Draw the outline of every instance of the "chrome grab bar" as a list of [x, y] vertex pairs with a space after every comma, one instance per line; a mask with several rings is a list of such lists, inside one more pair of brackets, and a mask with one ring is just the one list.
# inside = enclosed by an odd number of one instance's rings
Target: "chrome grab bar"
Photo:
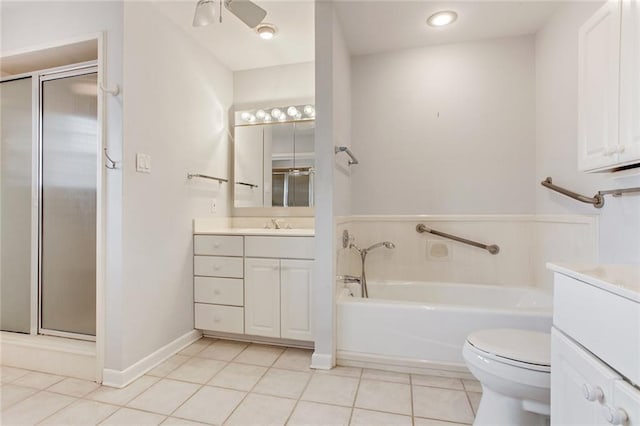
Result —
[[494, 244], [490, 245], [484, 244], [460, 237], [434, 230], [425, 226], [424, 224], [418, 224], [416, 227], [416, 231], [419, 233], [430, 233], [441, 237], [446, 238], [476, 247], [486, 250], [493, 255], [498, 254], [500, 250], [499, 246]]
[[349, 165], [359, 164], [359, 162], [349, 148], [345, 146], [335, 146], [335, 154], [337, 154], [341, 152], [345, 152], [350, 158], [348, 162]]
[[186, 175], [188, 179], [197, 178], [201, 178], [215, 180], [219, 182], [220, 183], [227, 183], [229, 179], [220, 178], [206, 175], [202, 174], [192, 174], [190, 173]]
[[597, 193], [594, 197], [588, 197], [574, 192], [558, 186], [552, 183], [552, 177], [548, 177], [543, 181], [542, 180], [541, 185], [550, 189], [581, 202], [585, 203], [590, 204], [597, 208], [601, 208], [604, 204], [604, 198], [601, 193]]
[[248, 186], [252, 188], [258, 188], [258, 185], [244, 182], [237, 181], [236, 184], [241, 185]]

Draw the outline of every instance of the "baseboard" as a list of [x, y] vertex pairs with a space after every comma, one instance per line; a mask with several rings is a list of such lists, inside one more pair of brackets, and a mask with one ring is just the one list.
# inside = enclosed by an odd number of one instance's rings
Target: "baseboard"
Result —
[[345, 351], [338, 351], [337, 356], [337, 365], [344, 366], [366, 368], [397, 372], [447, 377], [466, 379], [475, 379], [463, 364], [439, 363], [430, 361], [405, 358], [388, 357], [384, 356]]
[[335, 364], [333, 354], [323, 354], [314, 352], [312, 356], [311, 364], [311, 368], [316, 369], [329, 370], [334, 367]]
[[65, 376], [92, 381], [96, 381], [96, 351], [95, 342], [83, 341], [59, 337], [2, 332], [0, 336], [0, 351], [2, 355], [2, 365]]
[[103, 372], [103, 385], [118, 388], [123, 388], [173, 355], [199, 339], [202, 335], [199, 330], [193, 330], [188, 332], [166, 345], [130, 366], [124, 370], [116, 370], [104, 368]]
[[236, 341], [245, 342], [267, 344], [277, 346], [281, 346], [305, 349], [314, 349], [314, 342], [308, 341], [302, 341], [289, 339], [273, 338], [243, 334], [219, 332], [207, 330], [201, 330], [203, 335], [207, 337]]

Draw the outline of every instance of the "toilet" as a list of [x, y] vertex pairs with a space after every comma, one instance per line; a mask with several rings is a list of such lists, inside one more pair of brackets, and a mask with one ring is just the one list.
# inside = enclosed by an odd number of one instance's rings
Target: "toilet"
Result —
[[474, 422], [474, 426], [521, 425], [549, 425], [550, 403], [550, 334], [534, 331], [514, 329], [490, 329], [474, 332], [468, 336], [463, 348], [463, 356], [469, 370], [481, 383], [483, 392], [479, 408]]

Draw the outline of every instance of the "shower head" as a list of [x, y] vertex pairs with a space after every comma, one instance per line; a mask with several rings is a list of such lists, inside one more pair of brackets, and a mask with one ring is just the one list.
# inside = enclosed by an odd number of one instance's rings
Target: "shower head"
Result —
[[380, 247], [384, 247], [388, 249], [393, 249], [395, 248], [395, 244], [391, 242], [387, 241], [385, 241], [383, 242], [377, 243], [371, 246], [364, 250], [362, 251], [368, 252], [372, 250]]

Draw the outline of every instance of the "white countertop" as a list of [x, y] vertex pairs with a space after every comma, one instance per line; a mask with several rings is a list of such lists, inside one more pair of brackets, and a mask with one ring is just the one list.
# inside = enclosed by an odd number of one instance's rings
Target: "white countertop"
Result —
[[624, 264], [614, 264], [610, 265], [602, 264], [579, 264], [547, 263], [547, 267], [556, 272], [563, 274], [613, 293], [640, 303], [640, 265]]
[[264, 236], [293, 236], [297, 237], [304, 236], [304, 237], [315, 236], [315, 229], [304, 228], [290, 229], [278, 229], [256, 228], [212, 228], [210, 229], [200, 229], [194, 232], [194, 234], [203, 235], [241, 235]]

